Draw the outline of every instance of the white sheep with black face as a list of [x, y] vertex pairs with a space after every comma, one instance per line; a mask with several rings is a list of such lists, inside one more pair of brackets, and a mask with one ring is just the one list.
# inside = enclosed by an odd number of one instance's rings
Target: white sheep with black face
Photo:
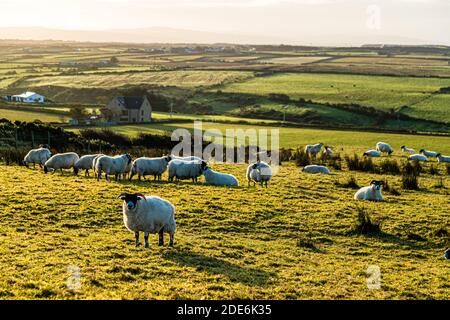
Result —
[[408, 160], [415, 161], [419, 161], [424, 162], [428, 161], [428, 159], [425, 155], [421, 154], [413, 154], [408, 157]]
[[331, 156], [333, 154], [333, 150], [332, 147], [328, 146], [324, 146], [323, 154], [326, 156]]
[[[51, 157], [45, 162], [44, 167], [44, 172], [47, 173], [51, 171], [54, 173], [54, 172], [59, 169], [63, 174], [63, 169], [69, 169], [74, 168], [75, 163], [79, 160], [79, 155], [73, 152], [68, 152], [66, 153], [62, 153], [56, 154]], [[75, 173], [75, 169], [74, 169], [74, 173]]]
[[248, 182], [248, 186], [250, 186], [250, 182], [254, 181], [253, 182], [253, 185], [256, 186], [256, 183], [260, 183], [262, 187], [263, 186], [268, 186], [268, 181], [270, 181], [272, 177], [272, 171], [271, 167], [267, 163], [262, 161], [259, 161], [255, 163], [252, 163], [247, 167], [246, 176]]
[[169, 246], [174, 246], [174, 235], [176, 230], [175, 213], [175, 208], [173, 204], [168, 201], [156, 196], [146, 196], [140, 193], [123, 193], [117, 197], [123, 200], [123, 218], [126, 228], [135, 233], [135, 243], [136, 247], [140, 246], [139, 235], [140, 232], [144, 232], [145, 247], [148, 248], [149, 244], [148, 239], [150, 234], [159, 233], [159, 246], [164, 245], [164, 233], [169, 233], [170, 237]]
[[78, 175], [79, 170], [85, 170], [85, 176], [89, 176], [89, 170], [93, 169], [93, 164], [95, 159], [101, 155], [98, 154], [95, 154], [91, 155], [85, 155], [79, 158], [79, 160], [75, 163], [74, 168], [75, 174]]
[[408, 153], [412, 153], [412, 154], [416, 152], [414, 149], [409, 148], [404, 145], [402, 146], [401, 147], [402, 152]]
[[308, 165], [303, 168], [303, 172], [307, 173], [318, 174], [318, 173], [323, 174], [330, 174], [330, 172], [328, 168], [324, 166], [320, 165]]
[[167, 170], [168, 164], [172, 159], [171, 156], [164, 156], [162, 157], [157, 157], [153, 158], [143, 157], [137, 159], [133, 161], [132, 168], [129, 180], [131, 181], [132, 177], [137, 174], [140, 182], [142, 176], [145, 180], [145, 175], [153, 175], [155, 180], [161, 180], [163, 173]]
[[317, 143], [319, 144], [310, 145], [306, 145], [305, 148], [305, 153], [309, 154], [314, 157], [318, 154], [324, 145], [323, 143]]
[[97, 158], [95, 164], [95, 171], [98, 180], [102, 177], [102, 172], [106, 172], [105, 173], [106, 180], [110, 181], [109, 175], [114, 174], [116, 182], [118, 180], [119, 176], [125, 174], [131, 167], [132, 161], [132, 157], [128, 154], [123, 154], [114, 157], [103, 155]]
[[24, 158], [23, 163], [23, 164], [28, 167], [28, 165], [32, 163], [33, 164], [33, 168], [35, 168], [35, 164], [39, 164], [39, 165], [42, 169], [42, 165], [44, 165], [47, 160], [52, 156], [51, 152], [48, 148], [44, 147], [40, 147], [42, 148], [34, 149], [30, 150]]
[[439, 153], [434, 151], [424, 150], [426, 149], [421, 149], [419, 152], [427, 157], [432, 157], [436, 158]]
[[436, 157], [438, 161], [438, 162], [443, 163], [450, 163], [450, 156], [444, 156], [439, 153], [438, 153]]
[[382, 153], [388, 153], [388, 155], [391, 155], [393, 153], [393, 149], [392, 148], [388, 143], [382, 142], [378, 142], [376, 145], [376, 150]]
[[203, 173], [207, 165], [206, 161], [200, 160], [188, 161], [175, 159], [168, 162], [168, 180], [172, 182], [175, 177], [178, 180], [192, 179], [193, 182], [196, 183], [198, 179]]
[[372, 157], [379, 157], [381, 156], [381, 152], [377, 150], [370, 150], [365, 152], [364, 151], [363, 156]]
[[382, 201], [383, 197], [381, 192], [381, 188], [384, 184], [384, 182], [382, 181], [376, 180], [372, 180], [370, 184], [370, 186], [363, 187], [361, 188], [355, 193], [354, 198], [356, 200], [363, 200], [378, 201]]
[[205, 183], [207, 184], [221, 186], [239, 186], [238, 180], [237, 179], [234, 175], [222, 173], [215, 171], [208, 167], [206, 167], [203, 172], [203, 174], [205, 178]]

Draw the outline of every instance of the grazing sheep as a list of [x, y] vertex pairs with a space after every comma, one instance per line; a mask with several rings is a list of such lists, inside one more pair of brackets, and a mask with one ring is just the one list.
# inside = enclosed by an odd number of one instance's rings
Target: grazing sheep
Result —
[[410, 155], [408, 158], [408, 160], [417, 161], [428, 161], [428, 159], [425, 155], [421, 154], [413, 154], [415, 155]]
[[363, 156], [374, 157], [379, 157], [381, 156], [381, 152], [377, 150], [371, 150], [364, 152]]
[[389, 155], [393, 153], [393, 149], [392, 148], [388, 143], [382, 142], [378, 142], [376, 145], [376, 150], [382, 153], [388, 153]]
[[450, 248], [448, 248], [444, 253], [444, 258], [446, 259], [450, 259]]
[[174, 246], [174, 234], [176, 230], [176, 224], [174, 216], [175, 210], [175, 206], [168, 201], [156, 196], [148, 196], [138, 193], [131, 194], [127, 193], [123, 193], [117, 197], [123, 200], [123, 218], [126, 228], [135, 233], [135, 243], [136, 247], [140, 246], [139, 237], [139, 232], [144, 232], [145, 248], [149, 247], [148, 239], [150, 233], [154, 234], [159, 233], [159, 246], [164, 245], [164, 233], [169, 233], [170, 237], [169, 246]]
[[385, 183], [382, 181], [372, 180], [370, 184], [370, 186], [363, 187], [361, 188], [355, 193], [354, 198], [356, 200], [365, 200], [378, 201], [382, 201], [383, 197], [381, 193], [381, 186]]
[[319, 144], [310, 145], [306, 145], [305, 148], [305, 153], [307, 153], [314, 157], [319, 153], [323, 146], [323, 143], [317, 143]]
[[91, 155], [85, 155], [80, 158], [75, 164], [74, 167], [74, 171], [77, 176], [80, 169], [84, 169], [85, 171], [85, 176], [89, 177], [90, 176], [89, 171], [91, 169], [93, 169], [93, 163], [95, 159], [99, 157], [99, 154], [95, 154]]
[[268, 182], [272, 177], [272, 170], [270, 166], [266, 163], [261, 161], [258, 161], [258, 162], [250, 164], [247, 168], [246, 176], [248, 181], [248, 186], [250, 186], [250, 182], [253, 181], [255, 187], [256, 183], [256, 182], [260, 182], [261, 186], [265, 185], [267, 189], [268, 183]]
[[41, 148], [35, 149], [30, 150], [24, 158], [23, 163], [27, 168], [30, 163], [33, 163], [33, 168], [35, 168], [35, 164], [37, 163], [42, 169], [42, 165], [44, 165], [47, 160], [52, 156], [51, 152], [48, 148], [42, 147]]
[[67, 169], [74, 168], [74, 174], [75, 172], [75, 164], [79, 159], [79, 155], [73, 152], [69, 152], [67, 153], [55, 154], [46, 161], [44, 165], [44, 172], [47, 173], [50, 171], [53, 171], [53, 174], [56, 170], [60, 169], [62, 174], [63, 172], [62, 168], [63, 169]]
[[221, 173], [213, 170], [211, 168], [207, 167], [206, 167], [203, 173], [205, 180], [206, 184], [208, 184], [220, 186], [240, 186], [236, 177], [230, 174]]
[[175, 160], [175, 159], [177, 160], [192, 161], [196, 160], [201, 161], [203, 161], [203, 159], [195, 156], [189, 156], [181, 157], [173, 155], [170, 155], [171, 160]]
[[421, 149], [419, 152], [428, 157], [435, 157], [436, 159], [438, 152], [425, 150], [426, 149]]
[[315, 174], [318, 173], [326, 174], [330, 174], [330, 172], [328, 168], [324, 166], [318, 165], [308, 165], [303, 168], [303, 172]]
[[323, 152], [324, 155], [327, 156], [331, 156], [333, 153], [333, 151], [331, 147], [329, 146], [325, 146]]
[[115, 175], [115, 180], [117, 181], [120, 175], [126, 173], [132, 162], [132, 157], [128, 154], [119, 155], [114, 157], [104, 155], [97, 158], [96, 163], [95, 171], [97, 176], [97, 180], [100, 180], [103, 170], [105, 173], [105, 177], [107, 181], [110, 181], [109, 177], [110, 173]]
[[414, 153], [417, 152], [413, 149], [407, 147], [403, 145], [404, 146], [401, 146], [402, 153], [403, 152], [410, 153]]
[[161, 180], [162, 175], [167, 169], [168, 163], [172, 160], [170, 156], [162, 156], [164, 157], [152, 158], [142, 157], [137, 159], [133, 161], [131, 174], [129, 180], [131, 181], [132, 178], [137, 172], [139, 181], [140, 181], [142, 176], [145, 180], [145, 175], [149, 174], [154, 176], [154, 180]]
[[202, 175], [205, 168], [206, 168], [207, 164], [205, 161], [201, 160], [188, 161], [175, 159], [176, 160], [171, 160], [168, 164], [168, 173], [169, 175], [168, 180], [172, 182], [175, 177], [178, 180], [191, 179], [196, 184], [198, 177]]
[[444, 156], [439, 153], [438, 153], [436, 157], [437, 157], [438, 162], [446, 163], [450, 163], [450, 156]]

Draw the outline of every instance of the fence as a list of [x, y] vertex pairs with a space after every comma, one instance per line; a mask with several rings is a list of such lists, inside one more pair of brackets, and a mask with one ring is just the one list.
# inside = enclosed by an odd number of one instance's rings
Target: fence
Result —
[[[11, 147], [16, 147], [14, 148], [29, 146], [33, 148], [37, 146], [46, 144], [50, 146], [52, 142], [52, 136], [50, 131], [42, 132], [36, 132], [32, 130], [28, 132], [23, 130], [18, 130], [20, 129], [16, 128], [11, 132], [5, 133], [4, 132], [0, 138], [0, 145], [5, 145]], [[57, 139], [57, 136], [53, 136], [54, 139]]]

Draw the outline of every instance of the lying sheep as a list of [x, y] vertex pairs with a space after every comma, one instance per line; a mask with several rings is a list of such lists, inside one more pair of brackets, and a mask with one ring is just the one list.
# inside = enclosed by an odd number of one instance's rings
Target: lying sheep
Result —
[[432, 157], [436, 158], [438, 153], [439, 152], [424, 150], [426, 149], [421, 149], [419, 152], [428, 157]]
[[381, 152], [377, 150], [370, 150], [365, 152], [364, 151], [363, 156], [374, 157], [379, 157], [381, 156]]
[[153, 175], [155, 181], [158, 177], [158, 180], [161, 180], [163, 174], [167, 169], [168, 163], [172, 160], [170, 156], [162, 156], [164, 157], [152, 158], [142, 157], [137, 159], [133, 161], [131, 174], [129, 180], [131, 181], [132, 178], [136, 173], [140, 182], [142, 176], [145, 180], [145, 175]]
[[303, 168], [303, 172], [308, 173], [317, 174], [315, 173], [330, 174], [330, 172], [328, 168], [324, 166], [318, 165], [308, 165]]
[[323, 143], [317, 143], [319, 144], [310, 145], [306, 145], [305, 148], [305, 153], [309, 154], [314, 157], [319, 153], [323, 146]]
[[203, 176], [204, 174], [206, 184], [216, 185], [219, 186], [240, 186], [236, 177], [230, 174], [221, 173], [213, 170], [208, 167], [207, 166], [203, 172]]
[[85, 171], [85, 176], [89, 177], [90, 175], [88, 170], [93, 169], [93, 164], [94, 160], [100, 156], [99, 154], [95, 154], [91, 155], [86, 155], [82, 156], [75, 164], [74, 167], [74, 171], [77, 176], [80, 169], [84, 169]]
[[104, 155], [97, 158], [96, 163], [95, 171], [97, 176], [97, 181], [101, 178], [103, 170], [105, 173], [105, 179], [110, 182], [109, 175], [114, 174], [116, 182], [118, 180], [120, 175], [125, 174], [130, 167], [132, 162], [132, 157], [128, 154], [119, 155], [114, 157]]
[[67, 153], [55, 154], [46, 161], [44, 165], [44, 172], [47, 173], [50, 171], [53, 171], [53, 174], [56, 170], [60, 169], [62, 174], [63, 172], [62, 168], [63, 169], [67, 169], [74, 168], [74, 173], [75, 173], [75, 169], [74, 167], [76, 162], [79, 160], [79, 155], [73, 152], [69, 152]]
[[48, 148], [42, 147], [41, 148], [35, 149], [30, 150], [26, 155], [23, 160], [23, 163], [27, 168], [30, 163], [33, 163], [33, 168], [35, 168], [35, 164], [37, 163], [42, 169], [42, 165], [44, 165], [47, 160], [52, 156], [51, 152]]
[[439, 153], [436, 155], [436, 159], [437, 157], [438, 162], [443, 163], [450, 163], [450, 156], [444, 156]]
[[382, 181], [372, 180], [370, 184], [370, 186], [363, 187], [361, 188], [355, 193], [354, 198], [356, 200], [365, 200], [378, 201], [382, 201], [383, 197], [381, 193], [381, 186], [385, 183]]
[[254, 186], [256, 186], [256, 182], [260, 182], [261, 186], [265, 185], [267, 189], [268, 183], [272, 177], [272, 170], [270, 166], [266, 163], [261, 161], [258, 161], [258, 162], [250, 164], [247, 168], [246, 176], [248, 181], [248, 186], [250, 186], [250, 182], [253, 181]]
[[164, 245], [164, 233], [169, 233], [170, 237], [169, 246], [174, 246], [174, 234], [176, 230], [176, 224], [174, 216], [175, 210], [175, 206], [168, 201], [156, 196], [148, 196], [138, 193], [131, 194], [127, 193], [123, 193], [117, 197], [123, 200], [123, 218], [126, 228], [135, 233], [135, 243], [136, 247], [140, 246], [139, 235], [140, 232], [144, 232], [145, 248], [149, 247], [148, 239], [150, 234], [159, 233], [159, 246]]
[[382, 153], [388, 153], [390, 156], [393, 152], [393, 150], [392, 148], [388, 143], [382, 142], [378, 142], [376, 145], [376, 150]]
[[403, 145], [404, 146], [401, 146], [402, 153], [403, 152], [410, 153], [414, 153], [417, 152], [413, 149], [407, 147]]
[[428, 161], [428, 159], [425, 155], [421, 154], [413, 154], [415, 155], [410, 155], [408, 158], [408, 160], [417, 161]]
[[176, 159], [172, 160], [168, 164], [168, 173], [169, 175], [168, 180], [172, 182], [175, 177], [178, 180], [191, 179], [196, 184], [198, 177], [202, 175], [207, 165], [206, 161], [200, 160], [195, 160], [191, 161], [181, 160]]

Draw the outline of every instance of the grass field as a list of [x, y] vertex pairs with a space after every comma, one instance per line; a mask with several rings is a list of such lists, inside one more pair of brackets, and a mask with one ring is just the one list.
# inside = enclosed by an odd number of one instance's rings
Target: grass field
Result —
[[15, 121], [18, 120], [28, 122], [32, 122], [35, 120], [39, 120], [43, 122], [58, 122], [56, 123], [66, 122], [71, 118], [67, 116], [52, 114], [43, 112], [35, 111], [37, 112], [31, 111], [10, 110], [4, 109], [0, 109], [0, 119], [3, 118], [7, 119], [11, 121]]
[[441, 88], [450, 86], [450, 79], [441, 79], [433, 78], [427, 79], [417, 78], [347, 75], [327, 74], [303, 74], [286, 73], [263, 77], [255, 77], [243, 82], [227, 84], [222, 91], [239, 93], [258, 94], [264, 96], [274, 93], [281, 93], [289, 95], [293, 99], [301, 98], [321, 103], [355, 103], [365, 106], [371, 106], [386, 110], [398, 108], [405, 106], [416, 105], [414, 114], [419, 118], [450, 122], [450, 117], [449, 107], [450, 103], [450, 95], [441, 95], [433, 103], [433, 113], [428, 108], [420, 109], [420, 103], [432, 96], [433, 93]]
[[[242, 186], [231, 189], [186, 183], [111, 182], [97, 181], [91, 178], [45, 174], [40, 170], [2, 166], [0, 172], [3, 210], [0, 214], [0, 269], [0, 298], [13, 299], [302, 299], [450, 299], [447, 262], [442, 257], [446, 239], [437, 236], [439, 230], [449, 228], [448, 213], [450, 206], [448, 189], [434, 187], [438, 178], [421, 178], [421, 191], [402, 191], [400, 196], [385, 195], [387, 201], [380, 203], [357, 203], [351, 199], [355, 190], [335, 186], [333, 182], [346, 180], [350, 174], [345, 171], [329, 176], [308, 176], [292, 165], [284, 164], [268, 189], [247, 188], [244, 178], [245, 165], [214, 165], [214, 168], [237, 176]], [[175, 236], [175, 247], [157, 247], [157, 235], [150, 236], [150, 249], [134, 248], [134, 235], [123, 226], [120, 200], [115, 197], [124, 191], [156, 195], [166, 198], [176, 205], [177, 232]], [[372, 218], [382, 222], [382, 233], [371, 236], [359, 236], [348, 233], [355, 223], [358, 206], [372, 213]], [[366, 270], [372, 265], [379, 266], [381, 271], [381, 290], [368, 290]], [[67, 289], [68, 270], [74, 266], [80, 270], [81, 288], [77, 290]], [[362, 186], [379, 175], [351, 173]], [[389, 184], [399, 187], [398, 177], [389, 177]], [[448, 175], [443, 184], [450, 186]]]

